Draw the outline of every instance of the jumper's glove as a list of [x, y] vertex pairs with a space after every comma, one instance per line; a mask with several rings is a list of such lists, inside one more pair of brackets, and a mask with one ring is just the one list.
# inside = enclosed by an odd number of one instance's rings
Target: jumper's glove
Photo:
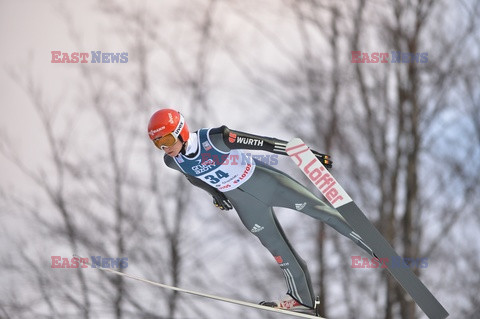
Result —
[[332, 158], [328, 155], [319, 153], [320, 152], [314, 151], [312, 149], [312, 151], [318, 160], [319, 159], [322, 164], [327, 168], [332, 168], [332, 165], [333, 163], [330, 158]]
[[222, 210], [229, 210], [233, 208], [233, 207], [229, 200], [224, 194], [220, 192], [216, 192], [216, 193], [214, 196], [212, 193], [213, 200], [213, 204], [217, 207]]

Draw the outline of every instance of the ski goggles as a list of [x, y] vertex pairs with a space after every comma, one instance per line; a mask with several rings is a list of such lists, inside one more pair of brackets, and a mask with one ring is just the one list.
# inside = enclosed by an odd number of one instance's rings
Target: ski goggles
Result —
[[164, 148], [173, 146], [177, 141], [179, 139], [172, 134], [174, 133], [170, 133], [166, 135], [155, 139], [154, 141], [153, 139], [154, 144], [159, 148], [163, 150]]
[[161, 137], [159, 137], [153, 140], [154, 144], [159, 148], [163, 150], [165, 148], [173, 146], [177, 141], [180, 134], [185, 125], [185, 121], [183, 116], [180, 113], [180, 119], [174, 131], [165, 135]]

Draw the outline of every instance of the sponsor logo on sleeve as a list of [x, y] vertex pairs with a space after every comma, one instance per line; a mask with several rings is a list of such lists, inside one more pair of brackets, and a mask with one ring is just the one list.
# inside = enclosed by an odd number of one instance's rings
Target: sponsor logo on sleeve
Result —
[[237, 134], [230, 132], [229, 135], [229, 142], [231, 143], [235, 143], [237, 136]]
[[263, 146], [264, 141], [260, 139], [249, 138], [241, 137], [237, 137], [236, 142], [239, 144], [255, 146]]

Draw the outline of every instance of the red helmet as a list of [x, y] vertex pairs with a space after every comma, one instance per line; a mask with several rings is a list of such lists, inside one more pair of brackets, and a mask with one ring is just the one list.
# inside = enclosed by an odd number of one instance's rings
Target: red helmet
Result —
[[167, 135], [170, 134], [176, 138], [180, 138], [184, 143], [188, 140], [189, 136], [189, 130], [184, 118], [179, 112], [172, 109], [163, 109], [154, 113], [151, 117], [148, 126], [148, 133], [151, 140], [154, 140]]

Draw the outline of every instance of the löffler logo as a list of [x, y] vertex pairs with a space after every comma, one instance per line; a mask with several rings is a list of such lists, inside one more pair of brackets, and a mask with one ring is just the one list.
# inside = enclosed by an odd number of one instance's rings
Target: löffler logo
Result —
[[80, 52], [71, 52], [71, 53], [59, 51], [51, 51], [51, 63], [128, 63], [128, 52], [104, 52], [100, 51]]
[[371, 53], [359, 51], [351, 51], [351, 63], [428, 63], [428, 52], [415, 53], [395, 51], [391, 51], [391, 55], [387, 52], [373, 52]]
[[322, 165], [305, 144], [302, 144], [291, 147], [286, 150], [289, 155], [310, 179], [325, 197], [335, 208], [351, 201], [351, 199], [345, 191], [338, 185], [336, 181], [326, 168]]

